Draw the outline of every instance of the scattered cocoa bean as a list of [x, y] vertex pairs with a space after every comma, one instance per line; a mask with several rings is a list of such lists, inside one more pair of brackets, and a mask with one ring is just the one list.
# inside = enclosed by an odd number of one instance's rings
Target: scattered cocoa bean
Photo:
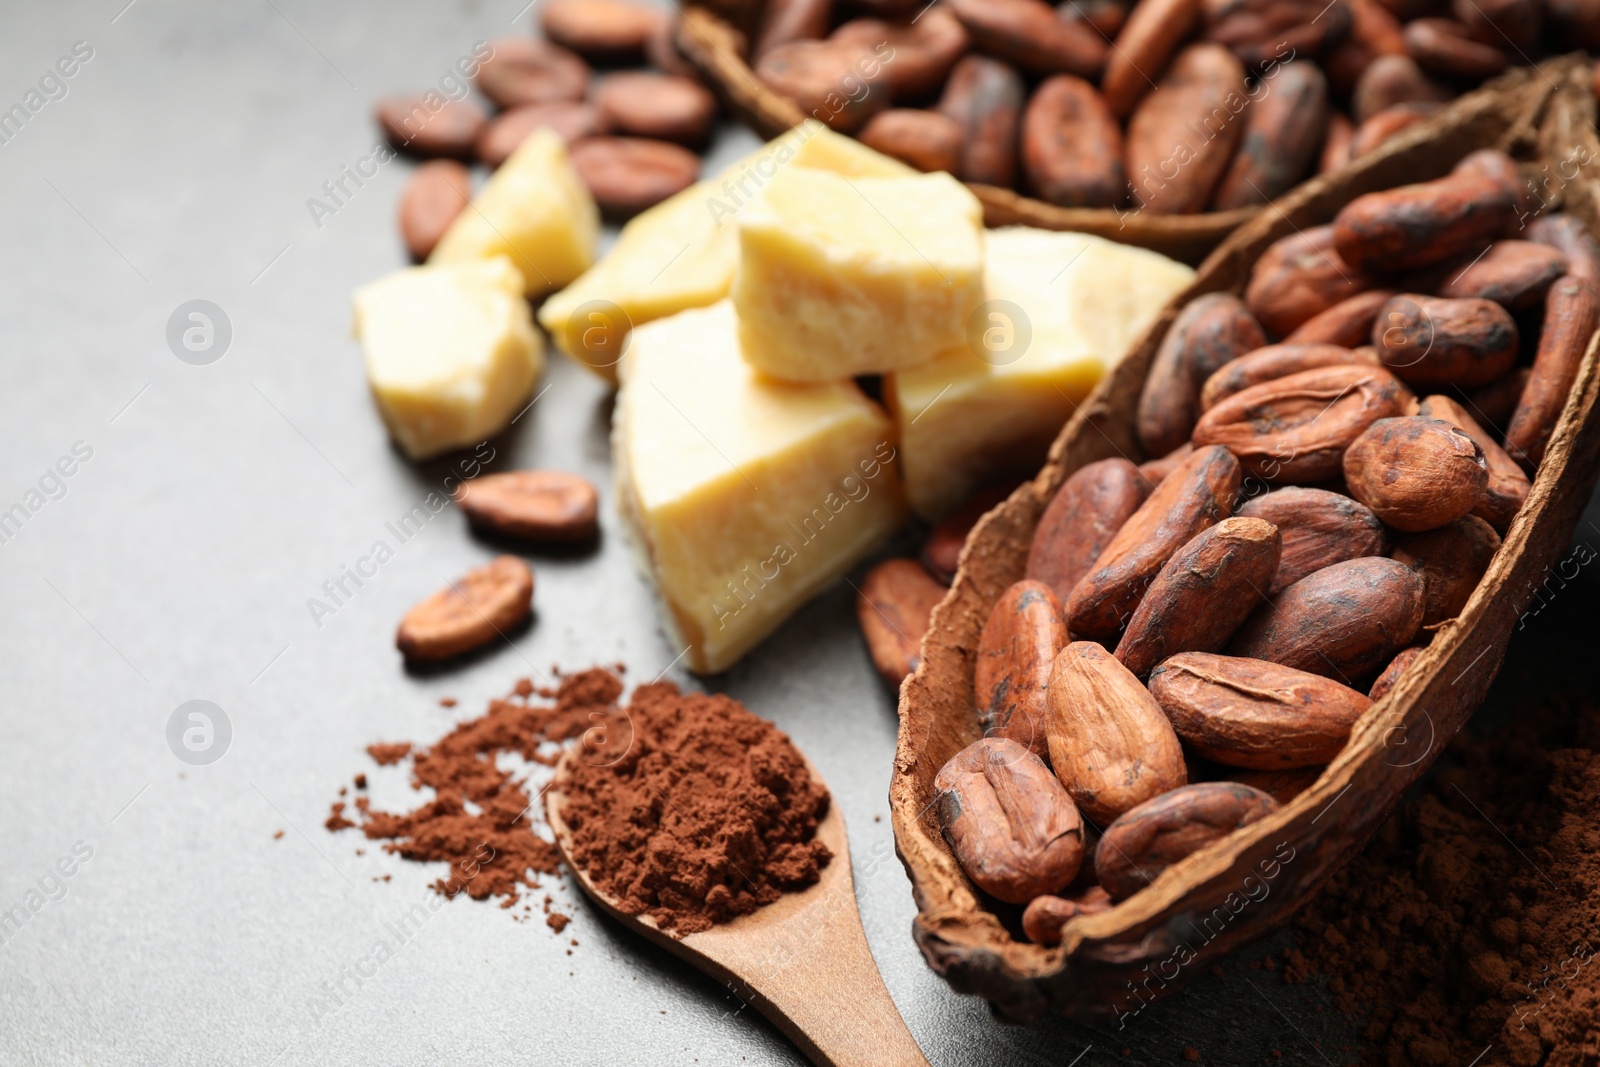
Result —
[[483, 61], [474, 80], [478, 90], [503, 109], [529, 104], [581, 101], [585, 96], [591, 75], [590, 67], [574, 52], [549, 42], [520, 37], [495, 39], [491, 56]]
[[1126, 134], [1127, 168], [1136, 204], [1156, 214], [1192, 214], [1204, 210], [1235, 153], [1245, 125], [1240, 115], [1245, 99], [1245, 71], [1239, 60], [1221, 45], [1201, 43], [1185, 46], [1153, 89], [1133, 111]]
[[1448, 386], [1471, 389], [1486, 385], [1510, 371], [1517, 358], [1519, 339], [1515, 322], [1504, 308], [1491, 300], [1434, 298], [1412, 293], [1394, 297], [1382, 307], [1372, 329], [1372, 342], [1384, 366], [1407, 384], [1425, 388]]
[[928, 628], [932, 611], [946, 593], [946, 588], [935, 580], [913, 559], [889, 559], [875, 566], [864, 576], [856, 601], [857, 619], [874, 665], [886, 682], [897, 690], [902, 680], [920, 666], [920, 644]]
[[1054, 204], [1075, 207], [1116, 207], [1126, 196], [1127, 176], [1123, 164], [1123, 142], [1121, 128], [1094, 86], [1072, 75], [1057, 75], [1046, 80], [1035, 92], [1024, 112], [1021, 147], [1022, 166], [1027, 182], [1039, 197]]
[[1384, 557], [1364, 557], [1330, 565], [1287, 587], [1248, 621], [1227, 650], [1231, 656], [1260, 659], [1335, 679], [1349, 685], [1374, 672], [1417, 635], [1425, 605], [1422, 580], [1404, 564]]
[[1097, 78], [1105, 62], [1108, 48], [1104, 38], [1095, 30], [1075, 21], [1060, 19], [1052, 8], [1041, 0], [945, 0], [946, 4], [966, 29], [975, 49], [1039, 76], [1066, 73], [1089, 79]]
[[471, 178], [466, 166], [453, 160], [430, 160], [420, 165], [408, 181], [400, 200], [398, 211], [398, 227], [411, 258], [419, 262], [425, 260], [453, 221], [469, 205], [471, 193]]
[[1096, 849], [1095, 870], [1101, 885], [1115, 902], [1126, 899], [1156, 880], [1168, 867], [1278, 810], [1279, 804], [1269, 795], [1236, 782], [1208, 782], [1183, 787], [1150, 800], [1123, 814], [1106, 829], [1101, 848]]
[[974, 673], [978, 717], [986, 735], [1007, 737], [1041, 756], [1048, 754], [1046, 690], [1049, 684], [1053, 662], [1069, 638], [1060, 602], [1047, 584], [1026, 579], [1011, 585], [994, 605], [980, 637]]
[[1040, 895], [1062, 891], [1076, 875], [1084, 857], [1083, 824], [1067, 792], [1040, 759], [1017, 743], [1001, 738], [984, 738], [959, 751], [935, 777], [935, 795], [942, 830], [964, 872], [978, 888], [1004, 902], [1022, 904]]
[[1031, 543], [1024, 577], [1047, 584], [1063, 604], [1122, 526], [1143, 504], [1150, 492], [1150, 484], [1127, 459], [1115, 458], [1086, 464], [1066, 480], [1041, 515]]
[[924, 542], [921, 552], [922, 563], [936, 579], [947, 586], [952, 583], [957, 572], [961, 552], [972, 529], [982, 517], [1010, 495], [1011, 487], [997, 487], [979, 492], [944, 519], [935, 525]]
[[1177, 315], [1157, 351], [1143, 387], [1137, 414], [1137, 432], [1146, 455], [1165, 456], [1188, 440], [1199, 414], [1199, 393], [1206, 379], [1229, 361], [1266, 344], [1266, 336], [1259, 323], [1238, 297], [1228, 293], [1207, 293], [1189, 302]]
[[1541, 463], [1600, 320], [1600, 300], [1592, 283], [1570, 274], [1553, 284], [1546, 298], [1543, 328], [1529, 379], [1511, 419], [1505, 439], [1506, 451], [1532, 475]]
[[1022, 79], [1012, 67], [984, 56], [968, 55], [957, 62], [938, 104], [938, 111], [955, 121], [961, 130], [963, 149], [955, 175], [964, 181], [1007, 187], [1014, 185], [1017, 169], [1019, 133], [1025, 92]]
[[475, 141], [487, 120], [483, 111], [475, 105], [461, 101], [443, 100], [436, 108], [428, 102], [441, 100], [436, 94], [419, 94], [414, 96], [385, 98], [375, 105], [375, 117], [387, 140], [396, 148], [414, 156], [470, 159]]
[[651, 207], [693, 184], [699, 178], [700, 158], [678, 145], [653, 140], [604, 136], [587, 139], [575, 145], [570, 152], [571, 163], [595, 199], [602, 212], [614, 217], [627, 217]]
[[629, 0], [545, 0], [540, 9], [539, 22], [544, 35], [550, 40], [575, 52], [593, 62], [606, 65], [636, 65], [644, 59], [647, 44], [666, 16], [655, 7]]
[[718, 109], [716, 98], [702, 85], [691, 79], [653, 72], [638, 71], [613, 73], [602, 81], [595, 96], [595, 105], [604, 126], [617, 133], [674, 142], [693, 148], [703, 147], [709, 139]]
[[474, 530], [483, 534], [543, 544], [571, 544], [592, 541], [598, 534], [598, 493], [591, 482], [575, 474], [548, 470], [527, 470], [484, 475], [464, 482], [453, 496]]
[[1344, 494], [1310, 487], [1287, 487], [1251, 499], [1237, 509], [1236, 516], [1264, 519], [1278, 527], [1282, 545], [1279, 567], [1267, 592], [1271, 597], [1310, 574], [1333, 564], [1365, 556], [1383, 555], [1388, 537], [1382, 523], [1370, 509]]
[[1098, 643], [1078, 640], [1066, 646], [1057, 657], [1048, 687], [1050, 757], [1054, 771], [1084, 815], [1098, 824], [1110, 823], [1129, 809], [1186, 783], [1186, 771], [1181, 746], [1161, 707], [1136, 677]]
[[1297, 232], [1272, 243], [1256, 262], [1244, 297], [1251, 312], [1271, 336], [1284, 337], [1314, 316], [1355, 295], [1375, 287], [1371, 278], [1345, 261], [1335, 247], [1333, 226], [1316, 226]]
[[1101, 640], [1118, 636], [1153, 579], [1173, 554], [1200, 532], [1227, 517], [1239, 488], [1240, 464], [1225, 447], [1200, 448], [1162, 482], [1118, 532], [1073, 591], [1066, 606], [1067, 621], [1072, 634]]
[[1347, 745], [1352, 728], [1372, 703], [1365, 695], [1327, 677], [1266, 661], [1187, 651], [1163, 661], [1151, 675], [1148, 686], [1186, 745], [1197, 754], [1227, 766], [1269, 770], [1324, 765], [1336, 757]]
[[570, 149], [577, 141], [607, 132], [598, 112], [590, 105], [572, 102], [524, 105], [506, 110], [487, 123], [475, 142], [475, 153], [480, 160], [492, 167], [499, 167], [536, 128], [548, 128], [554, 131]]
[[501, 555], [482, 567], [476, 568], [411, 608], [402, 619], [396, 635], [396, 646], [410, 663], [431, 663], [446, 660], [489, 643], [521, 624], [530, 614], [535, 579], [526, 564], [514, 557]]

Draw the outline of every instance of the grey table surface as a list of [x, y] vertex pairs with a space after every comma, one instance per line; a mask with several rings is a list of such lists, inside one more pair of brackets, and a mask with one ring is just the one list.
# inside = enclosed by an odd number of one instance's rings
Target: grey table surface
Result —
[[[1052, 1022], [1028, 1031], [1001, 1025], [926, 969], [909, 935], [914, 903], [892, 847], [886, 800], [896, 715], [858, 640], [849, 585], [834, 586], [729, 674], [702, 682], [684, 675], [605, 504], [603, 544], [591, 555], [535, 560], [537, 623], [507, 645], [445, 674], [408, 675], [391, 646], [394, 623], [411, 602], [494, 553], [448, 508], [402, 545], [384, 527], [440, 486], [448, 464], [409, 465], [390, 446], [371, 406], [348, 321], [351, 289], [404, 263], [392, 216], [410, 162], [395, 161], [319, 220], [307, 203], [376, 144], [369, 103], [381, 94], [433, 85], [477, 41], [528, 28], [521, 2], [108, 1], [7, 6], [0, 51], [0, 109], [22, 103], [30, 117], [0, 147], [0, 510], [20, 504], [27, 519], [0, 546], [0, 912], [23, 916], [0, 928], [0, 1064], [798, 1063], [799, 1053], [737, 997], [603, 919], [561, 878], [547, 882], [580, 945], [486, 903], [452, 900], [400, 944], [388, 924], [424, 901], [436, 872], [321, 828], [337, 789], [370, 764], [362, 749], [377, 739], [431, 739], [524, 675], [620, 660], [636, 683], [660, 674], [731, 693], [787, 730], [822, 770], [847, 818], [864, 928], [892, 995], [932, 1063], [1174, 1063], [1191, 1046], [1208, 1062], [1344, 1063], [1359, 1024], [1330, 1011], [1318, 985], [1292, 987], [1244, 964], [1286, 944], [1286, 933], [1119, 1027]], [[555, 357], [542, 399], [496, 447], [492, 470], [544, 465], [577, 471], [608, 487], [609, 394], [595, 378]], [[1587, 683], [1558, 651], [1597, 638], [1588, 575], [1539, 624], [1547, 640], [1517, 640], [1495, 700]], [[196, 698], [218, 705], [232, 728], [224, 756], [203, 767], [180, 762], [167, 740], [174, 709]], [[206, 366], [180, 362], [167, 342], [168, 318], [193, 299], [213, 301], [232, 328], [226, 352]], [[395, 555], [331, 615], [314, 620], [307, 601], [381, 539]], [[412, 799], [399, 768], [372, 774], [375, 801], [395, 807]], [[708, 170], [753, 145], [750, 134], [725, 130]], [[46, 76], [76, 47], [81, 60], [70, 79]], [[380, 967], [355, 966], [384, 939], [393, 953]]]

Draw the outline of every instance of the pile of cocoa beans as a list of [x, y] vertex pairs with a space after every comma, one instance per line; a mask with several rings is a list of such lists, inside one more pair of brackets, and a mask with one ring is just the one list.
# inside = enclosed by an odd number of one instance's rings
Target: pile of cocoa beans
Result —
[[1502, 152], [1476, 151], [1444, 178], [1356, 197], [1332, 222], [1279, 239], [1256, 263], [1242, 298], [1222, 292], [1199, 296], [1180, 311], [1155, 355], [1138, 410], [1137, 434], [1152, 463], [1116, 458], [1088, 464], [1067, 479], [1040, 516], [1022, 579], [1004, 591], [987, 620], [975, 658], [976, 713], [986, 735], [948, 761], [936, 781], [943, 831], [970, 880], [995, 900], [1026, 907], [1021, 922], [1030, 939], [1054, 944], [1066, 919], [1124, 900], [1181, 858], [1268, 814], [1310, 784], [1347, 743], [1354, 725], [1467, 603], [1523, 504], [1600, 318], [1600, 246], [1573, 217], [1533, 213], [1516, 164]]
[[1015, 189], [1063, 207], [1136, 208], [1160, 214], [1188, 214], [1253, 206], [1275, 198], [1311, 174], [1338, 168], [1510, 65], [1527, 65], [1546, 50], [1600, 47], [1600, 7], [1576, 0], [1071, 0], [1054, 5], [1039, 0], [841, 0], [838, 22], [833, 0], [770, 0], [750, 48], [755, 73], [770, 89], [818, 119], [922, 170], [946, 170], [967, 181]]
[[[440, 88], [378, 101], [374, 117], [390, 144], [407, 154], [432, 160], [416, 171], [402, 199], [399, 223], [412, 257], [422, 260], [470, 199], [471, 181], [465, 163], [476, 161], [498, 168], [535, 128], [550, 128], [567, 143], [573, 166], [607, 217], [622, 219], [655, 205], [698, 180], [701, 164], [697, 152], [709, 144], [720, 106], [673, 43], [674, 20], [664, 11], [635, 0], [549, 0], [538, 8], [543, 38], [519, 35], [481, 43], [441, 80]], [[498, 112], [492, 116], [465, 93], [468, 79]], [[593, 67], [611, 68], [607, 75], [596, 79]], [[653, 69], [619, 69], [648, 63]]]

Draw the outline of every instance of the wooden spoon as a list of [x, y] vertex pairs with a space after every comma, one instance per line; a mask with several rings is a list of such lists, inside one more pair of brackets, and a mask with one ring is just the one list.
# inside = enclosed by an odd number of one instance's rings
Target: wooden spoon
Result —
[[[821, 871], [818, 883], [725, 924], [679, 938], [662, 931], [649, 916], [624, 914], [572, 859], [571, 835], [563, 818], [564, 784], [579, 750], [565, 752], [545, 796], [546, 817], [557, 844], [583, 891], [613, 918], [727, 986], [760, 1011], [820, 1067], [929, 1067], [901, 1018], [870, 953], [856, 904], [846, 830], [837, 804], [831, 804], [815, 835], [832, 851], [834, 859]], [[812, 779], [822, 783], [814, 767]]]

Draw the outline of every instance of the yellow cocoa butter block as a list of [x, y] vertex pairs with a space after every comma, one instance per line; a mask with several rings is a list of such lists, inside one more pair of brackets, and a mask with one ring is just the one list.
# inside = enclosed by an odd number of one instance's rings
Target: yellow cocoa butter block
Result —
[[594, 263], [599, 235], [599, 213], [593, 199], [569, 161], [563, 142], [552, 130], [540, 128], [526, 138], [510, 158], [497, 169], [478, 195], [450, 226], [428, 259], [429, 264], [456, 263], [502, 255], [510, 257], [523, 277], [525, 293], [532, 298], [563, 288]]
[[986, 297], [964, 342], [943, 352], [935, 360], [885, 377], [884, 396], [898, 424], [904, 478], [913, 510], [931, 520], [941, 517], [989, 481], [1032, 475], [1073, 410], [1159, 314], [1168, 301], [1192, 282], [1194, 270], [1159, 254], [1081, 234], [1016, 227], [990, 231], [987, 236]]
[[559, 350], [609, 381], [616, 382], [616, 369], [630, 329], [689, 308], [707, 306], [727, 297], [738, 261], [737, 215], [784, 166], [819, 169], [852, 176], [902, 176], [916, 173], [910, 168], [810, 119], [733, 165], [717, 177], [696, 184], [627, 222], [609, 253], [568, 287], [548, 299], [539, 311], [539, 319]]
[[981, 205], [962, 184], [944, 173], [891, 178], [846, 176], [798, 167], [779, 172], [739, 215], [740, 265], [732, 289], [744, 359], [765, 374], [786, 380], [817, 381], [886, 372], [924, 362], [963, 339], [969, 319], [983, 298], [984, 243]]
[[613, 427], [613, 454], [619, 505], [644, 568], [664, 604], [667, 618], [691, 670], [700, 674], [724, 671], [900, 526], [906, 513], [891, 420], [849, 381], [812, 384], [781, 383], [757, 374], [739, 357], [734, 310], [726, 300], [708, 308], [688, 310], [638, 328], [623, 359]]
[[354, 332], [363, 348], [367, 377], [382, 419], [397, 443], [412, 459], [423, 459], [483, 441], [501, 431], [526, 403], [544, 366], [543, 341], [533, 326], [523, 287], [523, 278], [509, 258], [502, 256], [450, 265], [413, 267], [392, 273], [357, 290], [354, 297]]

